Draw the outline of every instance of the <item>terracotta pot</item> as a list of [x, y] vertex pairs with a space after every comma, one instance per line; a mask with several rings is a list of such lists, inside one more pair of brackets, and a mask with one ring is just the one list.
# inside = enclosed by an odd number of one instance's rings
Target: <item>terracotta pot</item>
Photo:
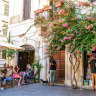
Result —
[[55, 5], [55, 7], [60, 7], [64, 4], [61, 2], [57, 2]]
[[53, 7], [50, 6], [48, 6], [42, 9], [45, 11], [47, 11], [51, 9]]
[[35, 14], [38, 14], [44, 12], [44, 9], [40, 9], [35, 11], [34, 10]]

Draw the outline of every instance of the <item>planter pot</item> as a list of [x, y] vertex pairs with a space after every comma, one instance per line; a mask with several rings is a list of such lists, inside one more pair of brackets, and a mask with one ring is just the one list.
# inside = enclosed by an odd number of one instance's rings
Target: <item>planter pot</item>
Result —
[[34, 10], [35, 14], [38, 14], [44, 12], [44, 9], [40, 9], [35, 11]]
[[48, 6], [42, 9], [45, 11], [47, 11], [51, 9], [53, 7], [50, 6]]
[[63, 4], [63, 2], [57, 2], [55, 5], [55, 7], [61, 7]]

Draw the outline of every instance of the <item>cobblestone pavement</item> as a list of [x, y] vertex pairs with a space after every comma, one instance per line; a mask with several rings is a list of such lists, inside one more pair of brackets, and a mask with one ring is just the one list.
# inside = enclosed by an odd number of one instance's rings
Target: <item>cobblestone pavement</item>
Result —
[[19, 86], [12, 88], [8, 88], [2, 91], [0, 89], [0, 96], [96, 96], [96, 92], [92, 92], [94, 91], [90, 89], [86, 90], [88, 89], [79, 90], [81, 89], [75, 89], [77, 90], [71, 89], [71, 88], [64, 85], [49, 86], [45, 84], [46, 85], [42, 86], [41, 85], [39, 82], [38, 84], [34, 84], [26, 85]]

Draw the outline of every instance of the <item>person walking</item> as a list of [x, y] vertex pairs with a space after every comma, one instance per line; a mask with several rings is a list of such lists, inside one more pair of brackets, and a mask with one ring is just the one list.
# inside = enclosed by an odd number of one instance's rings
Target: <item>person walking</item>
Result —
[[92, 79], [92, 86], [95, 92], [96, 90], [96, 52], [95, 55], [94, 55], [89, 63], [90, 68], [91, 66]]
[[53, 59], [50, 63], [49, 67], [50, 73], [50, 86], [54, 86], [55, 75], [56, 67], [56, 61]]

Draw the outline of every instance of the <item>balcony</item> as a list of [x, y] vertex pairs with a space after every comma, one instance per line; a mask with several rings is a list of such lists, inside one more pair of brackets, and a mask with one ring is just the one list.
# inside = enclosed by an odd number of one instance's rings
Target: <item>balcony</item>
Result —
[[35, 24], [39, 24], [48, 23], [51, 21], [52, 23], [54, 20], [58, 20], [59, 19], [58, 14], [59, 11], [62, 7], [63, 3], [61, 2], [59, 2], [54, 5], [52, 6], [54, 7], [50, 6], [46, 6], [45, 8], [39, 9], [35, 11], [34, 10], [35, 16], [35, 21], [34, 19], [35, 23]]
[[50, 23], [52, 23], [57, 24], [60, 19], [59, 15], [58, 11], [59, 13], [59, 11], [62, 7], [63, 3], [60, 2], [55, 5], [52, 6], [54, 7], [50, 6], [46, 6], [45, 8], [34, 11], [35, 15], [35, 20], [34, 21], [36, 25], [36, 26], [38, 29], [39, 35], [43, 36], [43, 33], [47, 31], [49, 27], [48, 27]]

